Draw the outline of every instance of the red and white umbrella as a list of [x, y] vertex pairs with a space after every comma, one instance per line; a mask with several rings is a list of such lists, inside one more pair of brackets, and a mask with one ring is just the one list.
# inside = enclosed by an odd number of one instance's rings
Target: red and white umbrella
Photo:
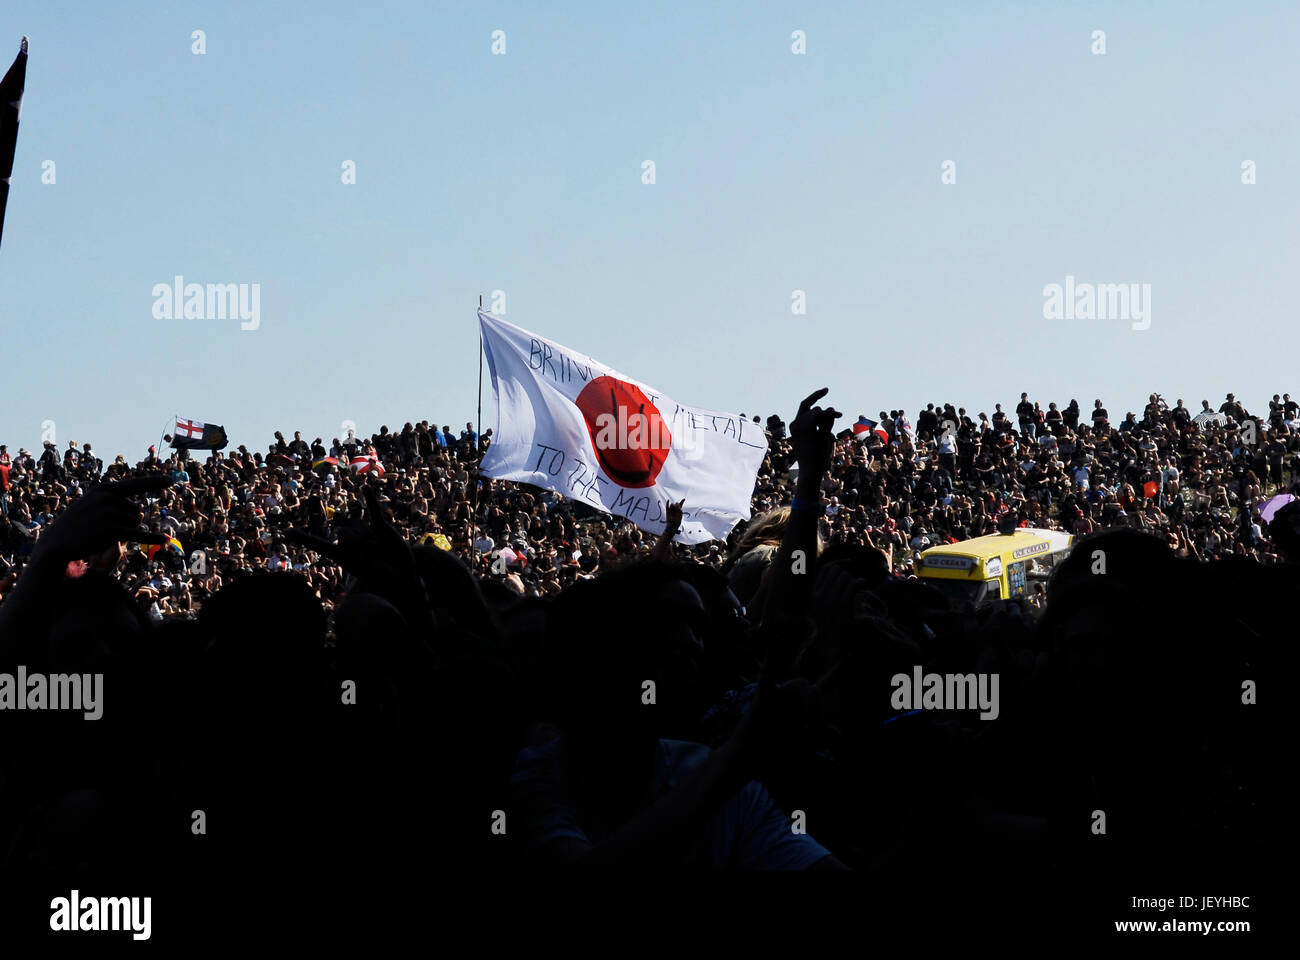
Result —
[[358, 456], [351, 461], [350, 465], [356, 475], [371, 474], [382, 477], [386, 470], [376, 454]]

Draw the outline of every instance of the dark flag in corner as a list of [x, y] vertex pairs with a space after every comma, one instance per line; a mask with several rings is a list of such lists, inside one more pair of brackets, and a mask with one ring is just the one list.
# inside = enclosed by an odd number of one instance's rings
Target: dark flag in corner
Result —
[[23, 36], [18, 56], [0, 83], [0, 239], [3, 234], [3, 224], [15, 154], [17, 130], [19, 124], [28, 55], [28, 38]]
[[222, 426], [210, 424], [177, 417], [174, 434], [169, 439], [171, 447], [178, 449], [196, 449], [219, 450], [224, 449], [228, 443], [226, 432]]

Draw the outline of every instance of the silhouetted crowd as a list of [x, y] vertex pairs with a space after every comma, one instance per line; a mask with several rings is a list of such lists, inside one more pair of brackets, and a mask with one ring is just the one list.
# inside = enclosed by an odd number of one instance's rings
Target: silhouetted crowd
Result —
[[[770, 449], [755, 484], [753, 518], [724, 543], [684, 546], [545, 491], [479, 477], [476, 466], [492, 438], [422, 424], [324, 443], [277, 435], [270, 449], [101, 463], [89, 447], [0, 454], [0, 672], [103, 673], [104, 717], [0, 711], [0, 869], [59, 880], [129, 871], [148, 876], [395, 877], [394, 862], [413, 872], [516, 871], [568, 865], [759, 870], [846, 867], [924, 885], [945, 877], [1106, 875], [1147, 864], [1250, 864], [1259, 852], [1258, 780], [1267, 767], [1248, 690], [1258, 679], [1264, 639], [1285, 642], [1300, 555], [1300, 506], [1284, 507], [1266, 524], [1256, 507], [1295, 482], [1300, 415], [1289, 396], [1255, 418], [1231, 398], [1208, 418], [1153, 396], [1140, 415], [1022, 402], [991, 417], [936, 403], [911, 420], [895, 411], [858, 430], [809, 397], [791, 422], [767, 418]], [[1012, 515], [1019, 524], [1066, 529], [1081, 539], [1053, 574], [1042, 610], [1011, 599], [963, 610], [910, 571], [925, 547], [994, 532]], [[994, 721], [969, 710], [898, 710], [891, 678], [924, 673], [999, 675], [1001, 705]]]

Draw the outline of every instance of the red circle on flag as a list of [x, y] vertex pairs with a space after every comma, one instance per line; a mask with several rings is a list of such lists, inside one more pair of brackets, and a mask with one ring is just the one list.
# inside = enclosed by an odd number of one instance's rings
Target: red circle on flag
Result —
[[574, 401], [583, 415], [597, 460], [611, 480], [625, 488], [642, 488], [652, 486], [671, 449], [672, 435], [660, 412], [639, 387], [611, 376], [600, 376], [586, 385]]

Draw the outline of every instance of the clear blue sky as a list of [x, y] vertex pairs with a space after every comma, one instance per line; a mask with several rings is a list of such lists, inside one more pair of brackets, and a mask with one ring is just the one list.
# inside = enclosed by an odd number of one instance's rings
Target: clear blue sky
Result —
[[[1293, 3], [699, 3], [133, 2], [6, 0], [0, 10], [0, 58], [7, 67], [24, 33], [33, 44], [0, 265], [4, 370], [0, 442], [39, 447], [42, 421], [54, 420], [59, 443], [92, 441], [101, 456], [140, 457], [173, 413], [224, 424], [235, 442], [264, 450], [275, 428], [331, 437], [348, 418], [364, 431], [425, 418], [461, 426], [476, 410], [478, 295], [506, 291], [507, 319], [573, 347], [695, 406], [789, 417], [802, 394], [824, 384], [846, 416], [949, 399], [977, 410], [1013, 404], [1022, 388], [1041, 401], [1104, 398], [1113, 416], [1138, 406], [1152, 389], [1195, 406], [1233, 391], [1258, 409], [1274, 391], [1300, 392], [1296, 350], [1300, 6]], [[261, 328], [247, 332], [231, 320], [154, 320], [152, 286], [180, 274], [188, 281], [261, 284]], [[1044, 321], [1043, 286], [1065, 280], [1152, 284], [1151, 329], [1135, 332], [1127, 321]], [[807, 291], [807, 316], [791, 316], [794, 289]], [[807, 55], [791, 54], [794, 29], [807, 31]], [[957, 162], [957, 184], [940, 184], [943, 161]], [[357, 184], [340, 183], [342, 161], [356, 161]], [[191, 54], [192, 30], [206, 31], [206, 55]], [[1256, 162], [1257, 184], [1241, 184], [1241, 161]], [[1106, 55], [1090, 53], [1094, 29], [1106, 30]], [[495, 29], [506, 31], [506, 55], [490, 53]], [[41, 184], [43, 161], [55, 160], [57, 183]], [[640, 182], [645, 159], [656, 162], [656, 185]]]

